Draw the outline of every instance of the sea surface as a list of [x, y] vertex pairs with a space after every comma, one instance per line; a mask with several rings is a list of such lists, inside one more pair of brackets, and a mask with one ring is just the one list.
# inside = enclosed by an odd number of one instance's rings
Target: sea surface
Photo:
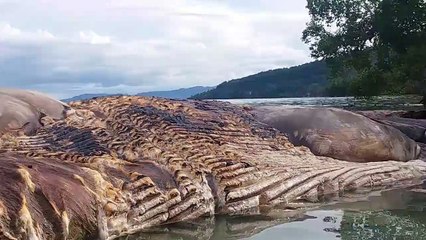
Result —
[[407, 96], [384, 96], [368, 98], [340, 97], [326, 97], [304, 98], [277, 98], [255, 99], [223, 99], [219, 101], [225, 101], [240, 105], [265, 106], [294, 106], [317, 107], [334, 107], [352, 110], [415, 110], [422, 109], [423, 105], [419, 103], [422, 97], [409, 95]]
[[[219, 216], [166, 226], [133, 236], [127, 239], [201, 239], [220, 240], [224, 239], [277, 240], [410, 240], [426, 240], [426, 185], [417, 189], [396, 189], [378, 193], [372, 193], [367, 196], [362, 194], [350, 196], [342, 202], [332, 202], [319, 206], [311, 206], [304, 210], [273, 209], [262, 215], [246, 217]], [[419, 104], [420, 98], [416, 96], [409, 96], [391, 97], [384, 96], [367, 99], [362, 99], [350, 97], [328, 98], [291, 98], [269, 99], [233, 99], [221, 100], [241, 105], [264, 106], [272, 106], [277, 105], [286, 106], [335, 107], [353, 110], [418, 110], [424, 107]]]

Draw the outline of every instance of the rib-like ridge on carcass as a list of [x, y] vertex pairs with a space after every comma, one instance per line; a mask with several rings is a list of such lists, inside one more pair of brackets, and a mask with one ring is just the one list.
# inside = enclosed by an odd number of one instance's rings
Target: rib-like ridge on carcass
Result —
[[347, 192], [359, 190], [371, 190], [418, 184], [426, 174], [426, 164], [421, 161], [400, 162], [392, 161], [372, 163], [351, 163], [323, 157], [315, 157], [306, 147], [294, 147], [282, 133], [258, 122], [244, 108], [221, 102], [177, 101], [156, 98], [130, 97], [121, 96], [96, 99], [69, 104], [75, 109], [75, 114], [59, 121], [45, 117], [41, 120], [44, 125], [33, 136], [5, 134], [1, 137], [1, 158], [0, 173], [6, 174], [9, 185], [0, 187], [0, 238], [57, 239], [65, 237], [79, 239], [91, 238], [112, 239], [159, 225], [195, 219], [199, 217], [217, 214], [260, 214], [263, 206], [279, 205], [293, 207], [302, 202], [317, 202], [341, 196]]

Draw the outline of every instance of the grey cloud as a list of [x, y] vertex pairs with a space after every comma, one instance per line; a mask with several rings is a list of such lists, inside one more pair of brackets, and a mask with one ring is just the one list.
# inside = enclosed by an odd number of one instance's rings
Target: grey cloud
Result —
[[[108, 5], [100, 0], [67, 2], [46, 1], [44, 5], [37, 1], [24, 0], [18, 4], [4, 4], [0, 1], [0, 5], [9, 8], [0, 11], [0, 86], [28, 88], [44, 91], [59, 97], [67, 97], [81, 93], [98, 92], [114, 93], [121, 92], [132, 93], [151, 90], [164, 90], [195, 85], [215, 85], [223, 81], [270, 69], [300, 64], [310, 60], [308, 49], [300, 40], [301, 32], [304, 28], [307, 15], [303, 5], [298, 1], [283, 0], [263, 1], [194, 1], [188, 0], [176, 1], [165, 6], [153, 1], [147, 6], [136, 0], [125, 0], [130, 4], [123, 7]], [[17, 36], [1, 31], [2, 22], [19, 29]], [[47, 31], [47, 38], [42, 36], [40, 30]]]

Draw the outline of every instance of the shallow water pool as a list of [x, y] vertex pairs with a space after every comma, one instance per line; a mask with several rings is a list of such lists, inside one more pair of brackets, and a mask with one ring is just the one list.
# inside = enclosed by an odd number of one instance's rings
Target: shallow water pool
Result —
[[319, 207], [311, 207], [307, 210], [271, 209], [261, 215], [245, 217], [220, 216], [166, 226], [150, 230], [146, 232], [137, 234], [125, 239], [209, 239], [213, 240], [228, 239], [239, 239], [262, 240], [276, 239], [291, 240], [334, 240], [338, 239], [351, 240], [363, 240], [371, 239], [386, 240], [390, 239], [415, 240], [426, 239], [426, 191], [421, 189], [413, 190], [398, 189], [377, 193], [361, 198], [362, 195], [351, 195], [341, 200], [345, 202], [333, 203]]

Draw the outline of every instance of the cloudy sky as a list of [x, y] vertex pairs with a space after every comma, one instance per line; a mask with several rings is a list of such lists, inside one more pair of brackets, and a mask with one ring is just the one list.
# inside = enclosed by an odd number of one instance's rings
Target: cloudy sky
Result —
[[0, 86], [25, 88], [39, 90], [61, 98], [77, 95], [83, 93], [134, 93], [153, 90], [166, 90], [197, 85], [213, 86], [230, 79], [237, 78], [269, 69], [286, 67], [300, 64], [310, 61], [308, 47], [299, 39], [309, 17], [303, 0], [118, 0], [0, 0]]

